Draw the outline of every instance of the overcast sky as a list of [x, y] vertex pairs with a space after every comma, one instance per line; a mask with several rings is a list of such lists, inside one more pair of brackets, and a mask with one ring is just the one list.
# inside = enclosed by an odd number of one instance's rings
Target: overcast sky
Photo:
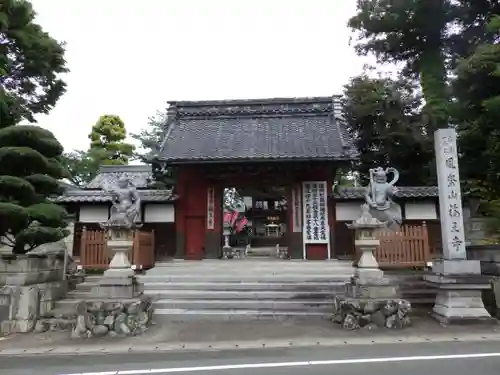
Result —
[[68, 91], [49, 115], [38, 117], [39, 124], [53, 131], [67, 150], [87, 148], [90, 128], [101, 114], [117, 114], [123, 119], [129, 132], [137, 132], [146, 125], [148, 118], [164, 107], [167, 100], [198, 100], [277, 97], [320, 96], [339, 93], [350, 77], [361, 72], [365, 60], [356, 56], [349, 44], [350, 32], [346, 26], [347, 19], [354, 14], [356, 0], [92, 0], [31, 0], [38, 15], [37, 22], [56, 39], [67, 42], [67, 61], [71, 72], [67, 75]]

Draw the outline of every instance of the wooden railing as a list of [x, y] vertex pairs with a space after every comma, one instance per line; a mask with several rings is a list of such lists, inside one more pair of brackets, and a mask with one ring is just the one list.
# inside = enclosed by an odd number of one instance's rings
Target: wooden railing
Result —
[[[107, 250], [105, 234], [104, 231], [96, 230], [88, 230], [83, 227], [81, 238], [80, 265], [85, 269], [107, 269], [112, 257], [111, 252]], [[128, 255], [130, 263], [138, 268], [151, 268], [154, 264], [154, 231], [147, 232], [136, 230], [133, 237], [133, 246]]]
[[[400, 231], [381, 230], [376, 234], [381, 243], [374, 252], [375, 257], [379, 263], [380, 267], [385, 268], [403, 268], [426, 267], [427, 263], [431, 260], [431, 255], [428, 236], [427, 226], [425, 222], [420, 225], [403, 225]], [[359, 259], [359, 252], [356, 248], [356, 263]]]

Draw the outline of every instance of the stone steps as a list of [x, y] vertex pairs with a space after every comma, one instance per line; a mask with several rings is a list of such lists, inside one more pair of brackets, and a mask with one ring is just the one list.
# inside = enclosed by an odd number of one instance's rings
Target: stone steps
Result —
[[326, 261], [320, 262], [267, 260], [248, 258], [225, 261], [179, 262], [167, 262], [138, 277], [144, 285], [145, 294], [155, 296], [155, 313], [158, 318], [176, 321], [193, 320], [211, 320], [215, 319], [230, 320], [318, 318], [324, 319], [331, 316], [333, 297], [344, 290], [344, 285], [352, 275], [353, 270], [350, 262]]
[[[306, 291], [323, 290], [338, 291], [344, 288], [345, 281], [334, 281], [330, 282], [322, 281], [305, 281], [301, 282], [279, 281], [256, 282], [252, 281], [228, 282], [224, 281], [218, 282], [185, 282], [184, 283], [172, 282], [168, 283], [168, 289], [175, 290], [198, 290], [221, 291], [227, 290], [242, 291], [257, 291], [264, 290], [287, 291]], [[147, 282], [144, 284], [147, 289], [152, 291], [165, 289], [166, 283], [160, 282]]]
[[228, 300], [267, 300], [271, 299], [278, 300], [286, 300], [293, 299], [297, 300], [304, 299], [325, 299], [333, 296], [339, 292], [329, 290], [325, 291], [320, 290], [302, 291], [287, 291], [265, 290], [244, 291], [238, 290], [173, 290], [169, 289], [159, 290], [153, 290], [145, 289], [145, 294], [153, 296], [157, 299], [177, 299], [181, 298], [187, 300], [205, 300], [209, 299]]
[[146, 275], [138, 277], [139, 281], [145, 284], [158, 283], [227, 283], [235, 284], [244, 283], [260, 283], [263, 285], [267, 283], [295, 283], [320, 282], [346, 282], [352, 277], [350, 273], [341, 274], [337, 273], [331, 274], [315, 274], [311, 273], [297, 274], [264, 274], [260, 275], [252, 274], [235, 274], [233, 275], [221, 273], [210, 275], [191, 274], [177, 275], [151, 276]]
[[[282, 282], [277, 281], [257, 282], [252, 281], [250, 282], [241, 281], [233, 282], [224, 281], [198, 282], [170, 282], [166, 281], [146, 282], [144, 284], [147, 290], [155, 291], [156, 290], [165, 290], [167, 285], [169, 290], [206, 290], [219, 291], [230, 290], [253, 291], [265, 290], [288, 291], [288, 290], [295, 291], [325, 290], [338, 291], [344, 289], [345, 280], [328, 282], [324, 281]], [[89, 292], [96, 283], [86, 282], [77, 286], [75, 292]]]
[[[340, 261], [294, 261], [252, 259], [246, 259], [189, 261], [170, 261], [162, 263], [138, 277], [144, 285], [145, 294], [153, 296], [157, 319], [172, 321], [201, 320], [309, 319], [330, 319], [333, 311], [332, 303], [335, 295], [344, 294], [345, 286], [354, 272], [350, 262]], [[396, 279], [401, 287], [402, 297], [409, 300], [416, 308], [432, 306], [436, 292], [421, 282], [421, 276], [403, 273], [396, 275], [387, 274], [388, 277]], [[89, 276], [83, 284], [78, 285], [77, 289], [69, 294], [68, 300], [61, 302], [58, 307], [79, 299], [88, 298], [88, 293], [100, 276]]]
[[329, 312], [297, 311], [287, 311], [265, 310], [258, 309], [254, 310], [233, 310], [225, 309], [221, 310], [211, 309], [203, 309], [199, 310], [191, 309], [155, 309], [155, 319], [160, 320], [166, 320], [170, 322], [203, 321], [223, 320], [225, 321], [232, 320], [243, 321], [266, 320], [277, 320], [318, 319], [324, 320], [331, 319], [333, 313]]
[[243, 311], [255, 310], [264, 311], [280, 311], [285, 312], [304, 311], [331, 313], [332, 309], [332, 297], [325, 299], [286, 300], [268, 299], [262, 299], [258, 300], [252, 299], [177, 299], [159, 299], [154, 302], [157, 310], [171, 309], [194, 310], [213, 310], [218, 311], [222, 310]]

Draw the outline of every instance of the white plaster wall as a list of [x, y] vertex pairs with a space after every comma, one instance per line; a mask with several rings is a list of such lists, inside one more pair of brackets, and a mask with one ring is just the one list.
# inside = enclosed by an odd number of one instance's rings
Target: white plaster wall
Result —
[[361, 213], [361, 205], [364, 203], [361, 201], [352, 201], [348, 202], [335, 202], [336, 216], [336, 221], [351, 221], [355, 220], [359, 218]]
[[170, 223], [175, 222], [175, 210], [174, 205], [170, 204], [155, 204], [151, 203], [145, 205], [144, 212], [144, 223]]
[[102, 204], [97, 204], [93, 205], [80, 205], [79, 221], [83, 223], [95, 223], [104, 222], [109, 219], [109, 209], [108, 205]]
[[405, 215], [404, 219], [409, 220], [434, 220], [438, 218], [437, 213], [437, 209], [435, 201], [422, 201], [420, 202], [412, 202], [404, 203], [405, 207]]

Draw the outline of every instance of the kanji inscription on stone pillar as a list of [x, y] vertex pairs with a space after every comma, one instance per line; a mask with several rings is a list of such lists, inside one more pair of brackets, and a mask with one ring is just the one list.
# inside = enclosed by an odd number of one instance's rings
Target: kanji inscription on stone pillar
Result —
[[466, 255], [464, 229], [462, 204], [459, 173], [456, 135], [456, 131], [451, 128], [437, 130], [434, 135], [434, 139], [437, 168], [437, 173], [439, 192], [439, 201], [443, 254], [445, 259], [466, 259]]

